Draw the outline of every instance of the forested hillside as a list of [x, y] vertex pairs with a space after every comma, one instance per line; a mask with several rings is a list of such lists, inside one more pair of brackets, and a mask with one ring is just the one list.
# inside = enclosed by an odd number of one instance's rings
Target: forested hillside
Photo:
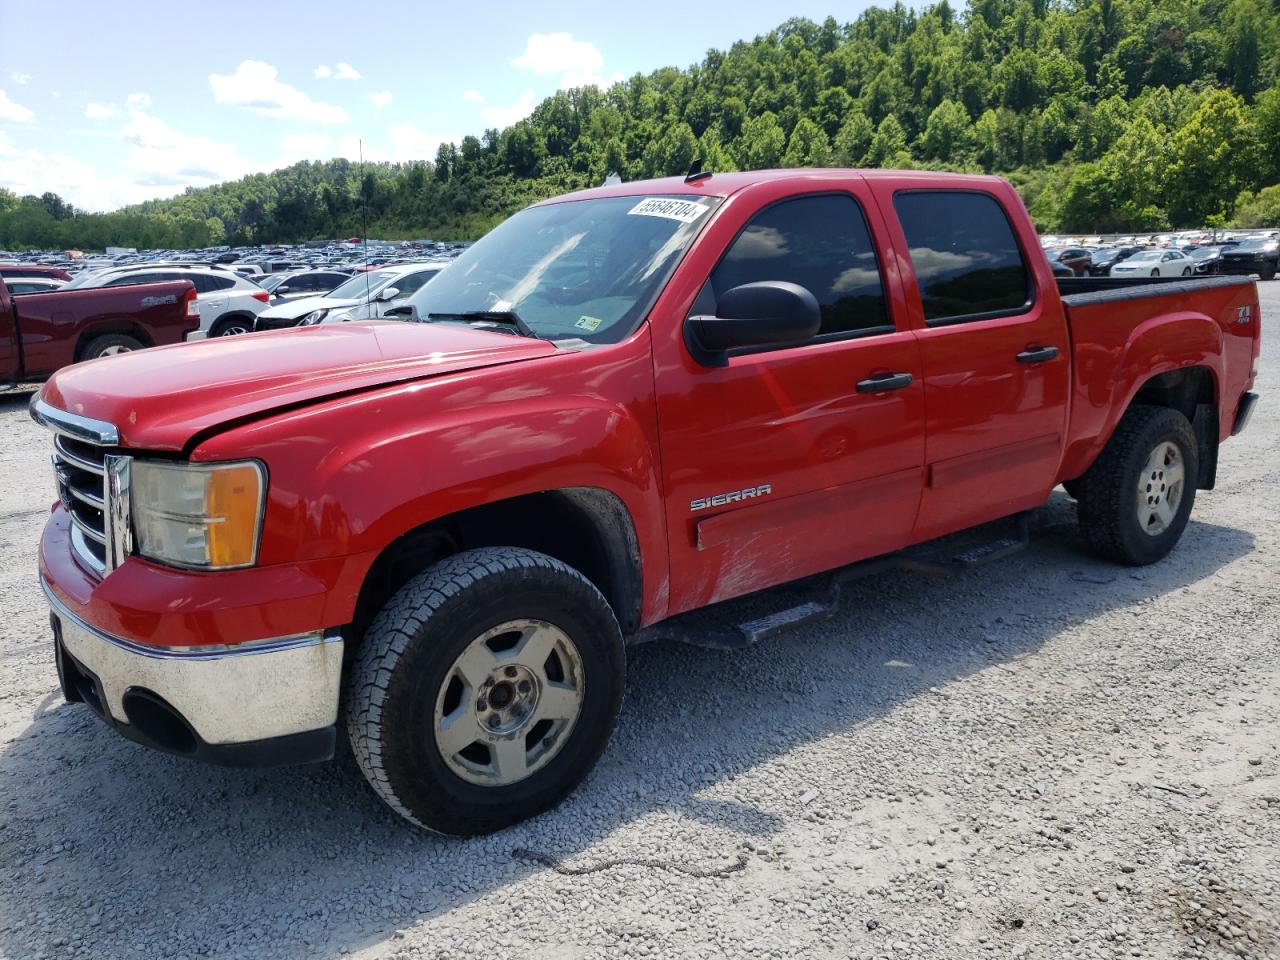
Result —
[[1130, 230], [1236, 222], [1249, 225], [1280, 220], [1280, 18], [1269, 0], [978, 0], [962, 11], [943, 1], [918, 13], [903, 6], [870, 9], [851, 24], [791, 20], [764, 37], [712, 52], [689, 70], [666, 67], [601, 90], [591, 87], [557, 93], [541, 103], [527, 120], [442, 147], [434, 158], [406, 164], [307, 163], [104, 215], [77, 215], [53, 196], [21, 199], [0, 192], [0, 245], [169, 245], [303, 240], [360, 233], [367, 200], [369, 235], [376, 237], [472, 238], [531, 200], [601, 182], [610, 171], [629, 179], [685, 172], [696, 156], [711, 170], [820, 165], [914, 167], [1003, 173], [1017, 184], [1044, 230]]

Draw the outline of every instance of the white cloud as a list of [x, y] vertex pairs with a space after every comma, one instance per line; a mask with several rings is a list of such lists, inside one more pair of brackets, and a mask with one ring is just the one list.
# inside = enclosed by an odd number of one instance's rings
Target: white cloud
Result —
[[370, 95], [368, 98], [378, 110], [384, 109], [391, 104], [393, 98], [391, 91], [383, 91]]
[[[411, 123], [406, 123], [390, 126], [387, 131], [390, 148], [386, 158], [396, 162], [419, 161], [423, 160], [434, 161], [437, 150], [442, 143], [455, 142], [461, 138], [430, 133], [421, 130]], [[365, 159], [371, 159], [367, 146]]]
[[334, 79], [339, 80], [358, 80], [362, 79], [361, 74], [352, 66], [344, 62], [338, 62], [334, 71]]
[[536, 106], [537, 100], [533, 90], [527, 88], [516, 102], [509, 106], [485, 106], [480, 112], [482, 120], [490, 127], [505, 128], [528, 116]]
[[191, 136], [178, 131], [159, 118], [136, 110], [118, 133], [129, 146], [129, 151], [121, 166], [134, 172], [136, 184], [154, 187], [182, 189], [188, 186], [202, 186], [241, 176], [253, 167], [241, 154], [236, 146], [199, 135]]
[[113, 104], [102, 104], [94, 102], [90, 102], [85, 105], [84, 115], [87, 119], [98, 121], [102, 121], [111, 119], [117, 115], [119, 109]]
[[295, 133], [284, 135], [281, 140], [280, 152], [281, 150], [280, 164], [285, 166], [304, 160], [324, 160], [336, 156], [332, 137], [327, 134], [315, 133]]
[[328, 78], [332, 75], [332, 71], [330, 67], [322, 64], [316, 67], [313, 72], [314, 77], [320, 79]]
[[216, 102], [245, 107], [263, 115], [279, 119], [289, 119], [320, 123], [342, 123], [349, 120], [349, 116], [343, 108], [312, 99], [305, 93], [280, 81], [276, 67], [262, 61], [244, 60], [231, 75], [212, 74], [209, 78]]
[[152, 99], [149, 94], [142, 92], [135, 92], [128, 95], [126, 102], [129, 108], [134, 109], [146, 109], [150, 107], [152, 103]]
[[528, 38], [525, 51], [511, 62], [513, 66], [527, 69], [538, 75], [560, 74], [559, 88], [594, 85], [604, 88], [622, 79], [621, 74], [616, 72], [606, 79], [603, 75], [604, 57], [592, 42], [575, 40], [569, 32], [546, 34], [535, 33]]
[[468, 102], [485, 103], [485, 97], [476, 90], [472, 89], [463, 93], [461, 99], [464, 101]]
[[33, 111], [10, 100], [4, 90], [0, 88], [0, 120], [4, 120], [21, 123], [30, 122], [34, 117]]
[[10, 75], [14, 82], [21, 86], [24, 86], [30, 83], [33, 78], [31, 74], [16, 71], [12, 71]]

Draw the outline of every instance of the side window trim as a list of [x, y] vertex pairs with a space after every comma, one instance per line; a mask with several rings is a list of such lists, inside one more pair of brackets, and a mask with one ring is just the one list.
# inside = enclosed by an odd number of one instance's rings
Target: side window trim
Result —
[[[876, 237], [866, 203], [850, 191], [834, 189], [788, 195], [766, 204], [753, 212], [732, 237], [707, 275], [703, 291], [711, 285], [711, 278], [741, 237], [760, 215], [773, 208], [795, 200], [825, 197], [845, 198], [852, 201], [862, 219], [879, 276], [883, 309], [888, 322], [872, 327], [816, 335], [806, 340], [734, 349], [727, 352], [729, 358], [795, 349], [801, 347], [846, 341], [899, 332], [893, 314], [886, 275], [876, 243]], [[689, 317], [703, 297], [701, 293], [695, 298]]]
[[[953, 188], [930, 187], [930, 188], [897, 190], [891, 195], [894, 201], [899, 195], [916, 194], [968, 194], [988, 198], [993, 202], [1009, 227], [1010, 233], [1021, 258], [1027, 280], [1027, 299], [1019, 306], [990, 311], [924, 320], [926, 328], [941, 327], [965, 323], [971, 323], [1022, 315], [1032, 311], [1039, 299], [1039, 289], [1035, 275], [1031, 268], [1031, 261], [1001, 199], [992, 193], [971, 187]], [[919, 291], [919, 281], [912, 262], [912, 277], [923, 315], [923, 296]], [[902, 230], [907, 246], [909, 260], [910, 241]], [[901, 218], [898, 217], [898, 226], [902, 229]], [[895, 207], [894, 216], [898, 216]]]

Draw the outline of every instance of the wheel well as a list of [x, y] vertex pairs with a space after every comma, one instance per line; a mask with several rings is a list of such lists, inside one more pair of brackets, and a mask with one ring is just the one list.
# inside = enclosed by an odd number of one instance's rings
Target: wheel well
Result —
[[385, 548], [371, 566], [360, 592], [352, 625], [353, 638], [361, 638], [369, 623], [385, 603], [414, 576], [445, 557], [468, 549], [497, 546], [523, 547], [545, 553], [577, 569], [599, 589], [613, 609], [625, 637], [639, 629], [642, 601], [642, 574], [640, 553], [631, 517], [619, 497], [599, 488], [566, 488], [521, 496], [480, 506], [435, 520], [405, 533]]
[[76, 343], [75, 356], [77, 361], [81, 360], [88, 344], [99, 337], [118, 334], [132, 337], [142, 343], [144, 347], [154, 346], [154, 341], [145, 328], [135, 322], [123, 321], [92, 328], [81, 333]]
[[1216, 384], [1212, 371], [1204, 366], [1192, 366], [1156, 375], [1145, 382], [1134, 397], [1133, 404], [1169, 407], [1179, 411], [1190, 421], [1197, 439], [1200, 468], [1197, 486], [1201, 489], [1212, 489], [1215, 483], [1219, 441]]

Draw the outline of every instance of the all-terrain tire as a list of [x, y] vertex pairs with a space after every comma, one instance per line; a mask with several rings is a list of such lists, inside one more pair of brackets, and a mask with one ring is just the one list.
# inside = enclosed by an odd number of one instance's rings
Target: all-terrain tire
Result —
[[[1111, 439], [1090, 469], [1073, 483], [1077, 493], [1079, 526], [1089, 548], [1105, 559], [1136, 567], [1158, 561], [1169, 553], [1182, 535], [1194, 503], [1198, 474], [1198, 448], [1191, 424], [1180, 412], [1166, 407], [1135, 405], [1126, 412]], [[1160, 480], [1145, 476], [1150, 457], [1165, 444], [1175, 445], [1183, 476], [1177, 503], [1170, 519], [1155, 533], [1144, 527], [1143, 516], [1148, 497], [1166, 495]], [[1146, 488], [1153, 480], [1152, 491]]]
[[97, 337], [92, 340], [84, 347], [80, 360], [86, 361], [143, 349], [145, 345], [134, 337], [122, 334], [110, 334]]
[[[472, 835], [495, 831], [548, 810], [570, 793], [594, 766], [612, 734], [621, 703], [625, 681], [625, 653], [620, 629], [608, 602], [584, 575], [552, 557], [524, 548], [501, 547], [470, 550], [439, 561], [405, 585], [374, 619], [348, 672], [345, 700], [347, 730], [355, 759], [371, 787], [393, 810], [420, 826], [445, 834]], [[490, 631], [522, 618], [550, 625], [573, 644], [582, 683], [577, 716], [550, 757], [519, 782], [490, 785], [470, 781], [457, 773], [458, 755], [447, 757], [438, 744], [437, 711], [457, 680], [458, 659]]]

